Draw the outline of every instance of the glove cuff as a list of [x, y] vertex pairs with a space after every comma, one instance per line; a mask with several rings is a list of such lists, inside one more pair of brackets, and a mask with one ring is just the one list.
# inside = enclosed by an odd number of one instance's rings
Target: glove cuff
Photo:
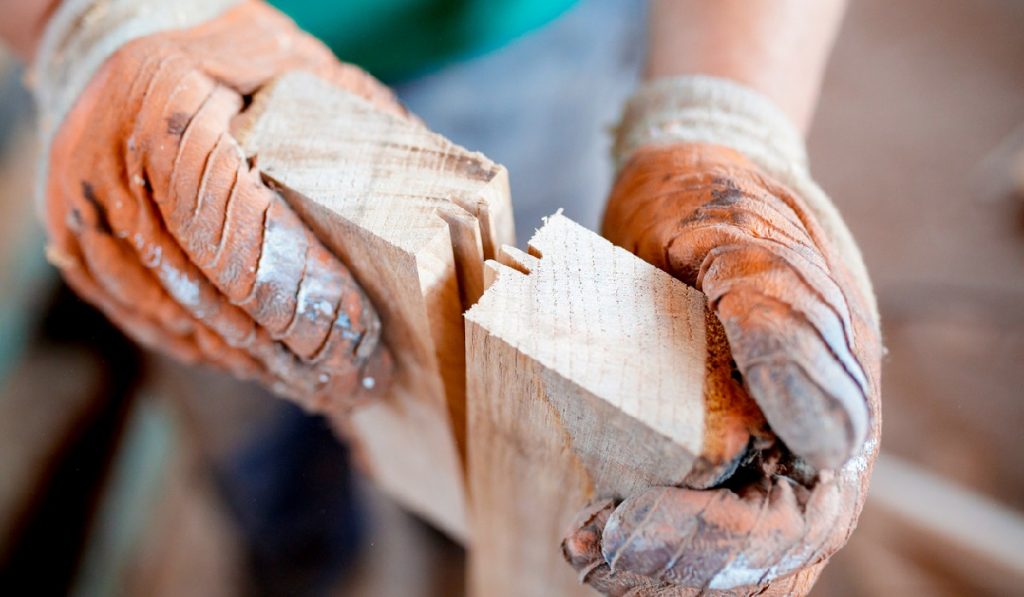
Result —
[[34, 89], [44, 132], [48, 137], [61, 122], [104, 61], [122, 46], [133, 39], [168, 30], [191, 27], [216, 17], [242, 0], [175, 0], [171, 2], [140, 2], [136, 0], [63, 0], [50, 18], [42, 35], [30, 76]]
[[771, 100], [757, 92], [731, 80], [700, 75], [656, 79], [641, 86], [627, 102], [621, 122], [616, 131], [615, 154], [617, 167], [624, 165], [636, 149], [644, 146], [683, 143], [710, 143], [729, 147], [744, 154], [761, 168], [773, 174], [792, 168], [807, 168], [807, 157], [802, 137], [786, 116]]
[[854, 280], [864, 294], [877, 328], [878, 316], [876, 300], [860, 251], [837, 209], [810, 175], [805, 143], [802, 136], [783, 111], [766, 96], [731, 80], [701, 75], [659, 78], [642, 85], [628, 101], [616, 133], [614, 152], [616, 167], [620, 169], [640, 147], [689, 143], [705, 143], [727, 147], [743, 154], [767, 174], [788, 187], [803, 200], [833, 243], [838, 254], [847, 265]]
[[36, 208], [43, 214], [51, 143], [64, 119], [103, 63], [123, 45], [135, 39], [164, 31], [191, 27], [216, 17], [243, 0], [184, 0], [141, 2], [137, 0], [63, 0], [51, 16], [43, 32], [28, 78], [36, 99], [40, 145], [36, 191]]

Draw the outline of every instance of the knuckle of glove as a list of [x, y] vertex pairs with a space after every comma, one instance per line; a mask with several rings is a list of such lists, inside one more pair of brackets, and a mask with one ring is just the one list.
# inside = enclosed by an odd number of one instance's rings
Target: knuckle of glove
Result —
[[[301, 67], [326, 74], [374, 100], [387, 97], [367, 74], [340, 69], [326, 50], [300, 34], [286, 20], [262, 5], [247, 2], [243, 8], [195, 31], [160, 34], [132, 42], [118, 50], [99, 71], [64, 121], [52, 144], [47, 190], [46, 222], [50, 241], [49, 254], [72, 287], [140, 342], [181, 359], [214, 364], [244, 378], [252, 378], [318, 412], [348, 407], [354, 399], [384, 388], [390, 372], [390, 357], [380, 342], [380, 321], [370, 302], [343, 264], [320, 243], [276, 191], [266, 185], [230, 132], [231, 122], [246, 106], [245, 96], [285, 70]], [[282, 34], [297, 38], [285, 51], [275, 45]]]
[[859, 451], [876, 427], [880, 339], [860, 291], [806, 206], [785, 187], [769, 178], [741, 155], [727, 148], [703, 144], [640, 148], [620, 173], [606, 212], [604, 230], [608, 238], [704, 292], [724, 328], [743, 383], [775, 431], [791, 451], [807, 460], [814, 468], [835, 471]]
[[597, 502], [580, 515], [562, 546], [567, 560], [580, 574], [580, 580], [609, 595], [636, 594], [708, 595], [801, 594], [807, 590], [795, 590], [794, 583], [808, 590], [816, 577], [815, 566], [824, 562], [845, 543], [859, 494], [828, 482], [810, 490], [786, 479], [766, 486], [750, 486], [740, 490], [720, 489], [702, 491], [670, 487], [654, 488], [622, 501], [617, 507], [610, 501]]

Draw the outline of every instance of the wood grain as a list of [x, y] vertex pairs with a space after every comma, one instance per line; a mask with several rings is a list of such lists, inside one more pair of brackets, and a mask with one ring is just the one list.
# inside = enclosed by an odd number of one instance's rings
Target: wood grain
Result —
[[396, 380], [387, 398], [357, 408], [344, 424], [355, 439], [362, 458], [378, 482], [410, 508], [422, 514], [456, 537], [466, 538], [463, 468], [465, 387], [462, 312], [483, 293], [483, 259], [493, 256], [498, 243], [514, 241], [506, 170], [479, 154], [466, 151], [411, 120], [388, 113], [309, 74], [288, 74], [256, 95], [251, 108], [238, 119], [234, 131], [243, 149], [313, 231], [353, 272], [381, 314], [385, 342], [392, 349], [397, 367]]
[[[488, 262], [490, 285], [480, 302], [466, 314], [470, 467], [474, 544], [471, 556], [471, 590], [480, 595], [590, 595], [563, 560], [559, 544], [576, 515], [594, 498], [621, 498], [655, 485], [683, 485], [700, 459], [724, 467], [747, 447], [749, 419], [746, 410], [715, 409], [716, 387], [705, 378], [729, 379], [728, 367], [710, 372], [705, 297], [695, 290], [560, 215], [550, 217], [529, 243], [530, 255], [505, 247], [496, 262]], [[707, 432], [714, 427], [721, 434], [712, 441]]]

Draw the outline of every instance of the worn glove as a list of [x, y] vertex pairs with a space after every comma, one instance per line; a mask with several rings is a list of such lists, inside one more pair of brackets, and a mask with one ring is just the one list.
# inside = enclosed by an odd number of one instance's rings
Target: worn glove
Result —
[[806, 594], [828, 558], [847, 541], [861, 511], [880, 434], [879, 373], [882, 352], [876, 304], [860, 255], [836, 210], [809, 177], [801, 137], [769, 100], [733, 83], [703, 76], [657, 81], [641, 90], [629, 103], [615, 146], [621, 167], [605, 213], [604, 232], [609, 239], [704, 292], [724, 328], [739, 375], [779, 441], [753, 444], [740, 469], [720, 486], [706, 490], [664, 487], [597, 502], [581, 514], [562, 547], [583, 581], [608, 594], [697, 595]]
[[47, 146], [43, 193], [49, 257], [79, 294], [100, 308], [127, 333], [144, 344], [186, 360], [214, 364], [245, 378], [255, 378], [317, 412], [345, 410], [354, 399], [385, 388], [390, 369], [388, 353], [380, 344], [380, 322], [372, 306], [347, 269], [317, 239], [244, 154], [232, 134], [232, 121], [245, 111], [253, 94], [275, 77], [293, 70], [307, 71], [363, 97], [389, 112], [408, 117], [389, 90], [358, 68], [338, 63], [327, 48], [295, 27], [293, 23], [262, 2], [229, 0], [187, 0], [163, 3], [122, 0], [68, 0], [51, 20], [40, 47], [35, 75]]

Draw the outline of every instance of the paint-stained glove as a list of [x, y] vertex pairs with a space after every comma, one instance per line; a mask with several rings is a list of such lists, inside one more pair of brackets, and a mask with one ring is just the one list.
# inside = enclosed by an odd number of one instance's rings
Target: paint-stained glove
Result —
[[806, 594], [828, 558], [846, 543], [861, 510], [880, 434], [879, 373], [882, 350], [875, 301], [860, 255], [835, 208], [808, 175], [802, 139], [771, 102], [736, 84], [706, 76], [656, 81], [638, 92], [627, 108], [616, 148], [621, 167], [605, 215], [604, 231], [609, 239], [704, 292], [724, 327], [739, 374], [780, 442], [755, 449], [733, 477], [715, 489], [654, 488], [622, 500], [597, 502], [581, 514], [562, 547], [583, 581], [608, 594], [697, 595]]
[[380, 340], [380, 321], [370, 302], [344, 265], [329, 252], [260, 174], [258, 161], [244, 155], [231, 129], [255, 92], [279, 75], [296, 70], [308, 71], [399, 115], [407, 115], [388, 89], [357, 68], [338, 63], [328, 50], [262, 2], [227, 0], [183, 0], [172, 2], [66, 0], [48, 25], [37, 59], [35, 77], [47, 146], [43, 191], [50, 260], [57, 265], [70, 285], [139, 342], [185, 360], [215, 364], [245, 378], [255, 378], [317, 412], [343, 412], [355, 399], [386, 387], [391, 362]]

